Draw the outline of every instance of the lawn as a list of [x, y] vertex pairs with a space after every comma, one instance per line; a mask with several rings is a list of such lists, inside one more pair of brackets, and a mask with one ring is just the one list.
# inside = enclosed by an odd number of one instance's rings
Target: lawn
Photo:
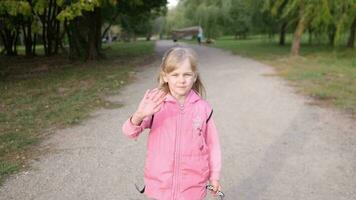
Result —
[[53, 130], [63, 128], [77, 124], [89, 116], [89, 113], [98, 108], [115, 108], [121, 106], [105, 100], [105, 96], [117, 94], [122, 86], [130, 81], [130, 77], [136, 66], [145, 64], [153, 58], [154, 42], [141, 41], [128, 43], [114, 43], [110, 46], [103, 46], [107, 58], [101, 61], [84, 63], [79, 61], [70, 61], [63, 56], [59, 56], [48, 58], [39, 56], [31, 59], [20, 57], [12, 58], [0, 57], [1, 64], [0, 95], [0, 183], [8, 175], [27, 167], [26, 161], [37, 154], [35, 146]]

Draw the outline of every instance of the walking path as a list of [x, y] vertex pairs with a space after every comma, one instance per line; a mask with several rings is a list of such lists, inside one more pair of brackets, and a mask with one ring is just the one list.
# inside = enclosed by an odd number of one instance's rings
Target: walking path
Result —
[[[219, 131], [223, 157], [222, 186], [228, 200], [356, 200], [356, 123], [343, 114], [332, 109], [326, 109], [310, 104], [312, 100], [299, 95], [280, 78], [274, 75], [273, 68], [249, 59], [233, 55], [224, 51], [203, 46], [192, 46], [198, 53], [202, 78], [207, 90], [207, 98], [214, 108], [214, 117]], [[160, 62], [158, 61], [148, 66], [138, 68], [137, 81], [122, 90], [121, 95], [110, 97], [110, 100], [123, 103], [123, 108], [110, 110], [102, 109], [94, 113], [92, 117], [78, 126], [58, 131], [41, 144], [41, 149], [49, 151], [38, 159], [31, 161], [31, 170], [20, 173], [9, 178], [0, 189], [0, 200], [20, 199], [55, 200], [71, 199], [82, 200], [94, 199], [103, 200], [139, 200], [145, 198], [135, 190], [134, 183], [143, 185], [143, 169], [147, 134], [143, 134], [137, 141], [127, 139], [121, 132], [121, 125], [135, 109], [146, 89], [155, 87], [156, 76]], [[157, 52], [161, 54], [174, 44], [168, 41], [158, 41]]]

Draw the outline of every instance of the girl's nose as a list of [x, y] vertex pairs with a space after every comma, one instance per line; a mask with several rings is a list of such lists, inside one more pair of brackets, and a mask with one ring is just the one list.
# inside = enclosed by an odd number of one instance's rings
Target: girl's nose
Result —
[[179, 81], [180, 83], [184, 83], [185, 82], [185, 78], [183, 76], [179, 76]]

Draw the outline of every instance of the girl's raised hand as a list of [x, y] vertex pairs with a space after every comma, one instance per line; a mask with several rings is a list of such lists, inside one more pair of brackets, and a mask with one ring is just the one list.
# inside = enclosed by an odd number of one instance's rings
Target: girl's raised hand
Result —
[[149, 116], [159, 111], [161, 107], [163, 101], [166, 94], [161, 90], [157, 88], [156, 88], [152, 90], [147, 90], [138, 107], [131, 120], [132, 124], [139, 125], [145, 117]]

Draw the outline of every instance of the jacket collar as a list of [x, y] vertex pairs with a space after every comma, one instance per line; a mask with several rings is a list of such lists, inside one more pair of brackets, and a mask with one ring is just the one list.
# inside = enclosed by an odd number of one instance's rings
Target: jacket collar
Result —
[[[191, 89], [188, 94], [185, 100], [184, 104], [189, 103], [193, 103], [201, 99], [201, 98], [197, 92], [192, 89]], [[177, 102], [178, 104], [178, 100], [169, 93], [166, 96], [164, 101], [169, 102]]]

